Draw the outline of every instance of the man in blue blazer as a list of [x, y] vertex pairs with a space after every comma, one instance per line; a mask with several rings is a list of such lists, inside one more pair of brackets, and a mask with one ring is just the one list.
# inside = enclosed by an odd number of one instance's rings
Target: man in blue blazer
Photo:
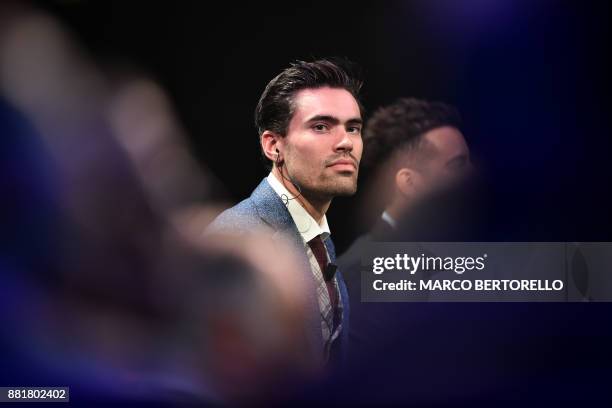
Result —
[[[324, 364], [342, 360], [346, 354], [348, 338], [349, 312], [348, 292], [340, 271], [336, 270], [336, 257], [329, 227], [325, 215], [334, 197], [351, 195], [356, 192], [358, 172], [362, 151], [362, 108], [358, 96], [362, 83], [346, 61], [319, 60], [311, 62], [297, 61], [269, 82], [259, 100], [255, 114], [255, 122], [259, 135], [261, 151], [272, 170], [248, 198], [219, 215], [208, 228], [208, 232], [242, 233], [265, 229], [271, 232], [273, 237], [290, 243], [296, 248], [301, 263], [286, 273], [299, 274], [309, 300], [304, 327], [311, 348], [309, 356]], [[274, 262], [274, 254], [270, 254], [270, 262]]]

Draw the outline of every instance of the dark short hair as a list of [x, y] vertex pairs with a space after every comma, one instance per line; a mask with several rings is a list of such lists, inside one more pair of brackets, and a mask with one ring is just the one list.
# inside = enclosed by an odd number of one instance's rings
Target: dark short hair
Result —
[[392, 153], [402, 149], [407, 150], [417, 148], [424, 134], [433, 129], [445, 126], [460, 128], [461, 124], [461, 119], [457, 110], [450, 105], [441, 102], [421, 100], [414, 98], [401, 98], [392, 104], [378, 109], [367, 122], [363, 133], [364, 149], [362, 161], [363, 165], [370, 168], [374, 168], [389, 159]]
[[347, 89], [356, 100], [363, 115], [363, 108], [359, 99], [359, 92], [363, 83], [359, 66], [345, 59], [333, 58], [331, 59], [322, 59], [310, 62], [302, 61], [295, 61], [268, 83], [260, 98], [255, 111], [255, 124], [259, 135], [268, 130], [276, 133], [282, 136], [286, 136], [289, 123], [295, 111], [294, 97], [297, 92], [303, 89], [308, 89], [326, 87]]

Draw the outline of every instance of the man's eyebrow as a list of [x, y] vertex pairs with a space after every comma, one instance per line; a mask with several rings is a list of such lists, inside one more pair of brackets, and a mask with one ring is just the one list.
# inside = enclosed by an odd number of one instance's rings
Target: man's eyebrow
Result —
[[[340, 123], [340, 119], [334, 116], [330, 115], [316, 115], [306, 121], [306, 123], [310, 123], [318, 121], [327, 122], [336, 125]], [[355, 124], [362, 124], [363, 120], [360, 118], [352, 118], [348, 120], [347, 119], [346, 123]]]
[[317, 115], [307, 120], [307, 123], [317, 122], [318, 121], [327, 122], [332, 124], [336, 124], [340, 123], [340, 120], [336, 117], [329, 115]]
[[363, 124], [363, 120], [361, 118], [357, 117], [356, 118], [352, 118], [348, 120], [347, 121], [348, 124]]

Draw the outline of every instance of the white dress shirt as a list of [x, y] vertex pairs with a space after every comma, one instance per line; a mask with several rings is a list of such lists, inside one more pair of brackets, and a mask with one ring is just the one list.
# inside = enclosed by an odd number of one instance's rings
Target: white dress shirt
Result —
[[[337, 327], [333, 328], [333, 316], [331, 322], [329, 319], [329, 311], [331, 307], [331, 302], [324, 278], [318, 262], [308, 243], [308, 242], [320, 234], [323, 241], [327, 240], [330, 236], [330, 231], [325, 214], [319, 224], [298, 201], [292, 193], [288, 191], [281, 181], [271, 172], [266, 179], [272, 188], [279, 196], [287, 208], [304, 242], [304, 246], [308, 257], [316, 286], [318, 302], [321, 315], [321, 319], [322, 333], [325, 346], [325, 354], [324, 358], [327, 360], [329, 356], [329, 351], [333, 342], [340, 334], [342, 327], [342, 323]], [[338, 301], [339, 312], [342, 320], [343, 311], [342, 302], [339, 291], [336, 276], [333, 281]], [[329, 261], [329, 253], [327, 256]]]
[[307, 243], [316, 236], [321, 235], [324, 242], [330, 235], [330, 231], [325, 214], [319, 224], [294, 197], [292, 193], [288, 191], [284, 185], [275, 176], [272, 172], [267, 176], [267, 181], [273, 189], [281, 198], [285, 204], [295, 224], [305, 243]]
[[397, 228], [397, 223], [395, 219], [386, 211], [384, 211], [381, 216], [382, 220], [383, 220], [389, 224], [393, 229]]

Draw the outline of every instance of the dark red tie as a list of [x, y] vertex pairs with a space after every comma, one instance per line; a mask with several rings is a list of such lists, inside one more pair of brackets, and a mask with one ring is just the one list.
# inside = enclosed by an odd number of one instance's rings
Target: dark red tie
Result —
[[[325, 271], [328, 265], [327, 254], [326, 248], [320, 235], [319, 235], [309, 241], [308, 244], [313, 252], [317, 260], [321, 270], [324, 277], [325, 275]], [[333, 313], [335, 321], [336, 320], [338, 303], [338, 299], [333, 279], [325, 282], [329, 295]]]

